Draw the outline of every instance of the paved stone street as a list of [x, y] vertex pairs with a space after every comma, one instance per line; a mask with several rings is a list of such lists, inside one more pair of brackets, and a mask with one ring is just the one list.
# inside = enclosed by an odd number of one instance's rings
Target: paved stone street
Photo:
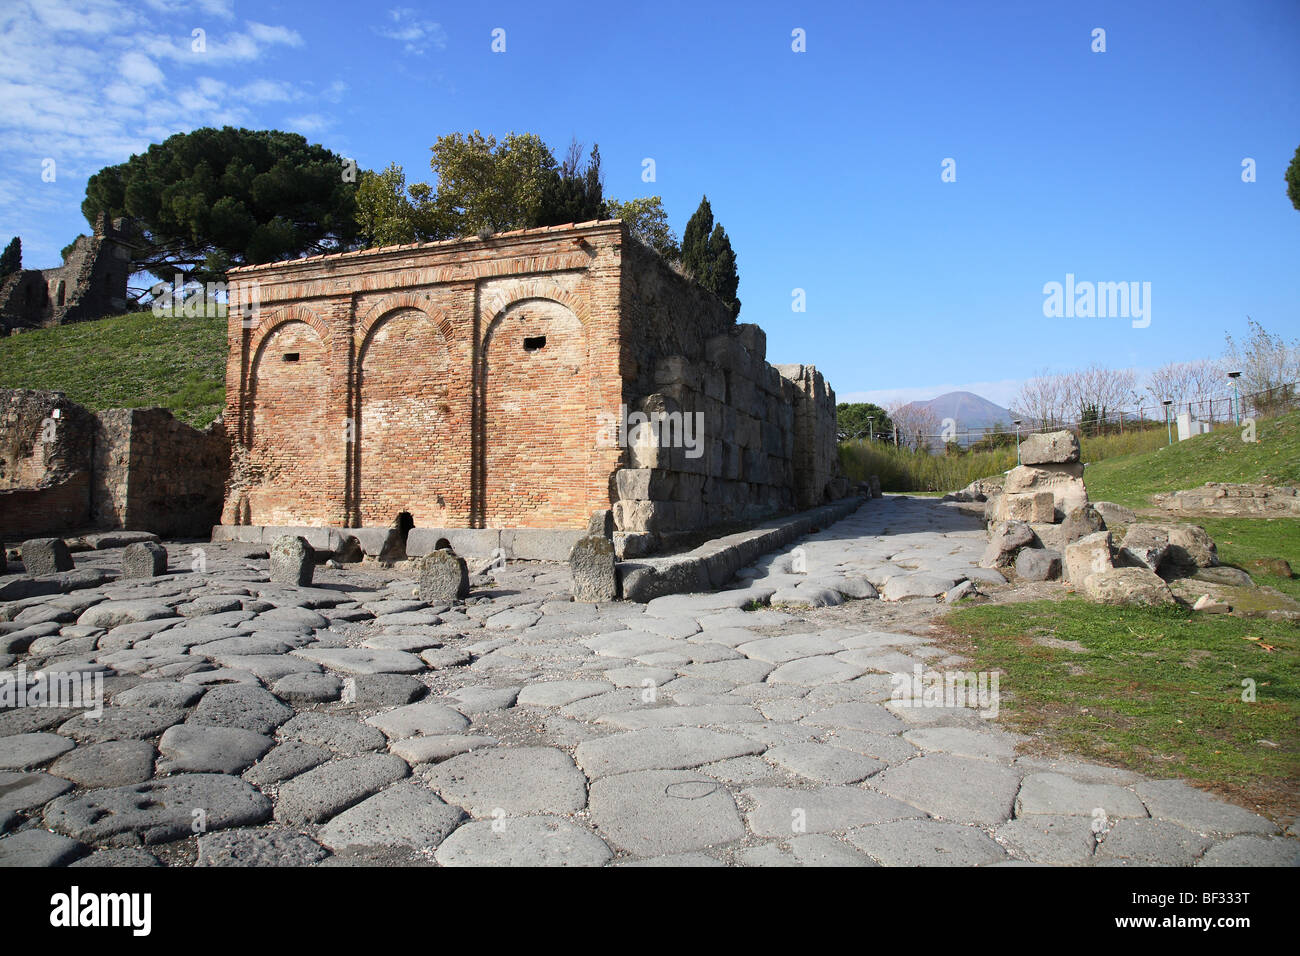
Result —
[[[107, 704], [100, 718], [40, 705], [0, 711], [0, 865], [329, 865], [377, 861], [398, 864], [982, 865], [998, 863], [1232, 865], [1295, 864], [1299, 845], [1268, 820], [1184, 785], [1079, 762], [1016, 755], [1018, 741], [973, 707], [911, 707], [890, 699], [894, 673], [962, 668], [929, 641], [929, 620], [946, 607], [934, 597], [968, 585], [996, 594], [1000, 576], [975, 566], [987, 542], [981, 521], [937, 501], [888, 497], [742, 572], [735, 590], [598, 606], [570, 602], [568, 568], [519, 562], [479, 578], [468, 602], [432, 607], [414, 599], [413, 572], [363, 565], [319, 569], [311, 588], [269, 584], [267, 553], [252, 546], [169, 543], [170, 574], [0, 605], [0, 668], [102, 675]], [[76, 553], [78, 571], [121, 567], [120, 549]]]

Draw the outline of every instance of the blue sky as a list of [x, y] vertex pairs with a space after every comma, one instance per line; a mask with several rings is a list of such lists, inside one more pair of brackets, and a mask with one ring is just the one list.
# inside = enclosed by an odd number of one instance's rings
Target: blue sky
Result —
[[[116, 0], [7, 2], [0, 25], [0, 242], [20, 233], [28, 268], [57, 265], [59, 249], [88, 227], [78, 211], [88, 175], [178, 131], [223, 124], [294, 129], [371, 169], [402, 162], [410, 182], [429, 178], [428, 147], [449, 131], [537, 132], [560, 153], [572, 138], [600, 144], [608, 196], [661, 195], [678, 234], [704, 192], [732, 239], [740, 266], [742, 318], [767, 330], [769, 360], [816, 363], [843, 399], [926, 398], [961, 385], [1006, 404], [1017, 383], [1043, 369], [1063, 371], [1093, 362], [1141, 368], [1220, 354], [1224, 332], [1243, 333], [1247, 315], [1291, 339], [1300, 333], [1300, 214], [1288, 202], [1282, 177], [1300, 141], [1300, 1], [1135, 2], [675, 3], [543, 8], [536, 3], [462, 4]], [[1042, 287], [1069, 274], [1079, 281], [1151, 283], [1150, 325], [1136, 329], [1127, 317], [1047, 318]], [[791, 311], [793, 289], [806, 291], [807, 312]], [[191, 51], [193, 29], [205, 30], [207, 52]], [[1242, 161], [1255, 160], [1257, 182], [1242, 182]], [[806, 53], [791, 50], [794, 29], [806, 31]], [[656, 182], [642, 182], [643, 159], [655, 160]], [[505, 29], [505, 53], [490, 49], [495, 28]], [[955, 160], [956, 182], [942, 182], [942, 162]], [[1106, 52], [1092, 52], [1096, 28], [1105, 30]], [[55, 182], [41, 180], [46, 158], [56, 161]]]

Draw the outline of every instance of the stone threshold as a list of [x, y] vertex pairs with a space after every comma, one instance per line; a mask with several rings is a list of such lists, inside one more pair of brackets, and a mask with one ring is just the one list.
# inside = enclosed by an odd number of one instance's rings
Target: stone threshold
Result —
[[706, 592], [720, 590], [733, 579], [737, 571], [751, 564], [764, 554], [781, 548], [812, 531], [823, 529], [853, 513], [869, 499], [859, 497], [851, 497], [783, 518], [765, 522], [751, 529], [714, 539], [686, 553], [664, 557], [621, 561], [618, 565], [623, 599], [641, 603], [669, 594]]

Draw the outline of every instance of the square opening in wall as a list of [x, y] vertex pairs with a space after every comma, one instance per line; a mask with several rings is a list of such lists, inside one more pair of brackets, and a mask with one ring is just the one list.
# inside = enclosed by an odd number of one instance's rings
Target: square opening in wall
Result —
[[523, 347], [526, 352], [533, 352], [538, 351], [545, 347], [546, 343], [546, 336], [538, 336], [534, 337], [525, 337], [523, 341]]
[[295, 352], [288, 353], [283, 353], [282, 360], [286, 362], [295, 362], [299, 361], [299, 353]]

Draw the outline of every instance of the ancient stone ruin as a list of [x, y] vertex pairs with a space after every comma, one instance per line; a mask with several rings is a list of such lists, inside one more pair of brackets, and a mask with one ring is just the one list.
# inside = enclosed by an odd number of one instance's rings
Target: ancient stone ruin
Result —
[[445, 541], [459, 554], [564, 560], [596, 511], [613, 510], [613, 540], [620, 555], [646, 554], [682, 535], [816, 505], [848, 493], [848, 482], [838, 476], [834, 393], [812, 365], [769, 366], [764, 333], [755, 325], [736, 324], [725, 304], [629, 236], [621, 221], [526, 230], [478, 238], [368, 250], [237, 269], [232, 272], [226, 421], [233, 439], [232, 468], [220, 527], [214, 538], [269, 542], [289, 530], [333, 551], [350, 535], [371, 551], [359, 530], [404, 527], [406, 556], [429, 554]]
[[108, 222], [102, 214], [97, 220], [92, 235], [78, 237], [64, 259], [63, 265], [45, 270], [20, 270], [0, 280], [0, 336], [15, 330], [44, 327], [94, 319], [125, 311], [127, 307], [127, 281], [131, 271], [130, 228], [127, 220], [119, 219]]
[[0, 390], [0, 529], [11, 538], [92, 528], [140, 530], [171, 537], [205, 537], [219, 512], [230, 448], [219, 423], [202, 432], [176, 419], [165, 409], [117, 409], [91, 413], [59, 392], [24, 390]]

